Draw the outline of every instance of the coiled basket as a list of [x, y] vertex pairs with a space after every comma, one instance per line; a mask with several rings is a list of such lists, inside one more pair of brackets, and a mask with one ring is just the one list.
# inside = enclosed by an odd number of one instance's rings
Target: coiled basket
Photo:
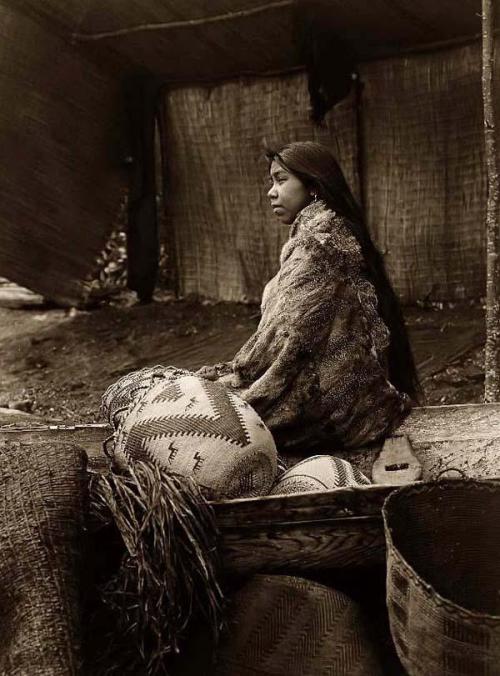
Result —
[[445, 480], [433, 483], [407, 486], [396, 491], [387, 498], [383, 510], [388, 559], [387, 582], [387, 600], [392, 635], [400, 660], [410, 676], [445, 676], [449, 675], [492, 676], [500, 673], [500, 481]]

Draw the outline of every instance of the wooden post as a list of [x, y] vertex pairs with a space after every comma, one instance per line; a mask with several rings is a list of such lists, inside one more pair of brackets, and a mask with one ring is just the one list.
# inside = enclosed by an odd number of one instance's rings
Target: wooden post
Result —
[[500, 243], [498, 218], [499, 190], [497, 148], [495, 129], [494, 91], [493, 84], [494, 56], [494, 0], [482, 0], [482, 84], [484, 111], [485, 154], [487, 173], [486, 242], [487, 250], [486, 319], [485, 376], [485, 389], [484, 398], [485, 402], [499, 401], [500, 397], [500, 262], [499, 255]]

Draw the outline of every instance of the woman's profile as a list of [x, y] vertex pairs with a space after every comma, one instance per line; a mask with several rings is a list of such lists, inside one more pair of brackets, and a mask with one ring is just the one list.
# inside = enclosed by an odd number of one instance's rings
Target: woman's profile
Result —
[[268, 195], [273, 212], [282, 223], [290, 226], [290, 237], [281, 251], [279, 271], [265, 287], [261, 305], [262, 315], [258, 328], [229, 363], [200, 369], [200, 375], [221, 382], [236, 392], [258, 412], [273, 434], [279, 449], [308, 451], [320, 447], [333, 451], [338, 448], [355, 448], [384, 437], [396, 428], [408, 412], [419, 391], [417, 375], [399, 303], [385, 272], [381, 256], [372, 242], [362, 214], [333, 155], [325, 146], [311, 142], [295, 142], [267, 153], [271, 186]]

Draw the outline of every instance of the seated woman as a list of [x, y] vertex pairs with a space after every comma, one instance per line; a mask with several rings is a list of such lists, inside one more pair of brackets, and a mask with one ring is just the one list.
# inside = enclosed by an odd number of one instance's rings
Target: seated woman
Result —
[[265, 287], [262, 300], [262, 318], [256, 331], [242, 347], [230, 363], [200, 368], [199, 375], [223, 383], [245, 400], [259, 413], [272, 432], [279, 449], [307, 452], [320, 448], [331, 451], [341, 448], [355, 448], [375, 441], [391, 433], [402, 421], [419, 392], [417, 375], [399, 303], [385, 273], [382, 257], [372, 242], [362, 214], [334, 157], [326, 147], [312, 142], [295, 142], [267, 154], [271, 185], [268, 195], [274, 213], [283, 224], [290, 225], [290, 236], [281, 253], [279, 272]]
[[[131, 624], [120, 631], [129, 645], [139, 626], [139, 654], [161, 659], [176, 651], [194, 607], [217, 637], [222, 599], [216, 575], [216, 530], [212, 511], [206, 506], [204, 489], [219, 499], [267, 494], [283, 494], [303, 489], [304, 483], [284, 486], [276, 481], [277, 450], [308, 455], [321, 448], [331, 454], [343, 447], [357, 448], [389, 434], [403, 420], [418, 389], [416, 373], [399, 305], [384, 271], [382, 259], [372, 243], [360, 211], [334, 158], [326, 148], [314, 143], [293, 143], [269, 155], [271, 187], [268, 194], [275, 214], [285, 225], [291, 225], [290, 236], [282, 251], [280, 269], [264, 290], [260, 325], [230, 363], [201, 369], [198, 374], [229, 387], [258, 412], [262, 421], [240, 401], [230, 405], [224, 421], [214, 420], [210, 396], [227, 398], [225, 390], [172, 367], [157, 366], [127, 375], [109, 387], [103, 399], [103, 411], [115, 429], [113, 454], [122, 453], [125, 468], [103, 475], [94, 492], [97, 505], [109, 509], [124, 541], [135, 545], [125, 557], [115, 585], [108, 587], [129, 603], [126, 619]], [[357, 469], [338, 470], [339, 486], [369, 483]], [[186, 380], [207, 392], [199, 400], [186, 391]], [[245, 437], [252, 424], [246, 444], [238, 437], [245, 422]], [[263, 439], [262, 430], [267, 433], [267, 450]], [[195, 405], [197, 413], [185, 415]]]

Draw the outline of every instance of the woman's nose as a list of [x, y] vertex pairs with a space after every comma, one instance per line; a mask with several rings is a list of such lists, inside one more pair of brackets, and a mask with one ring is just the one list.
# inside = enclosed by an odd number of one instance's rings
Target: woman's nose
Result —
[[270, 188], [267, 193], [267, 196], [270, 198], [276, 197], [277, 195], [277, 191], [275, 185], [273, 184]]

